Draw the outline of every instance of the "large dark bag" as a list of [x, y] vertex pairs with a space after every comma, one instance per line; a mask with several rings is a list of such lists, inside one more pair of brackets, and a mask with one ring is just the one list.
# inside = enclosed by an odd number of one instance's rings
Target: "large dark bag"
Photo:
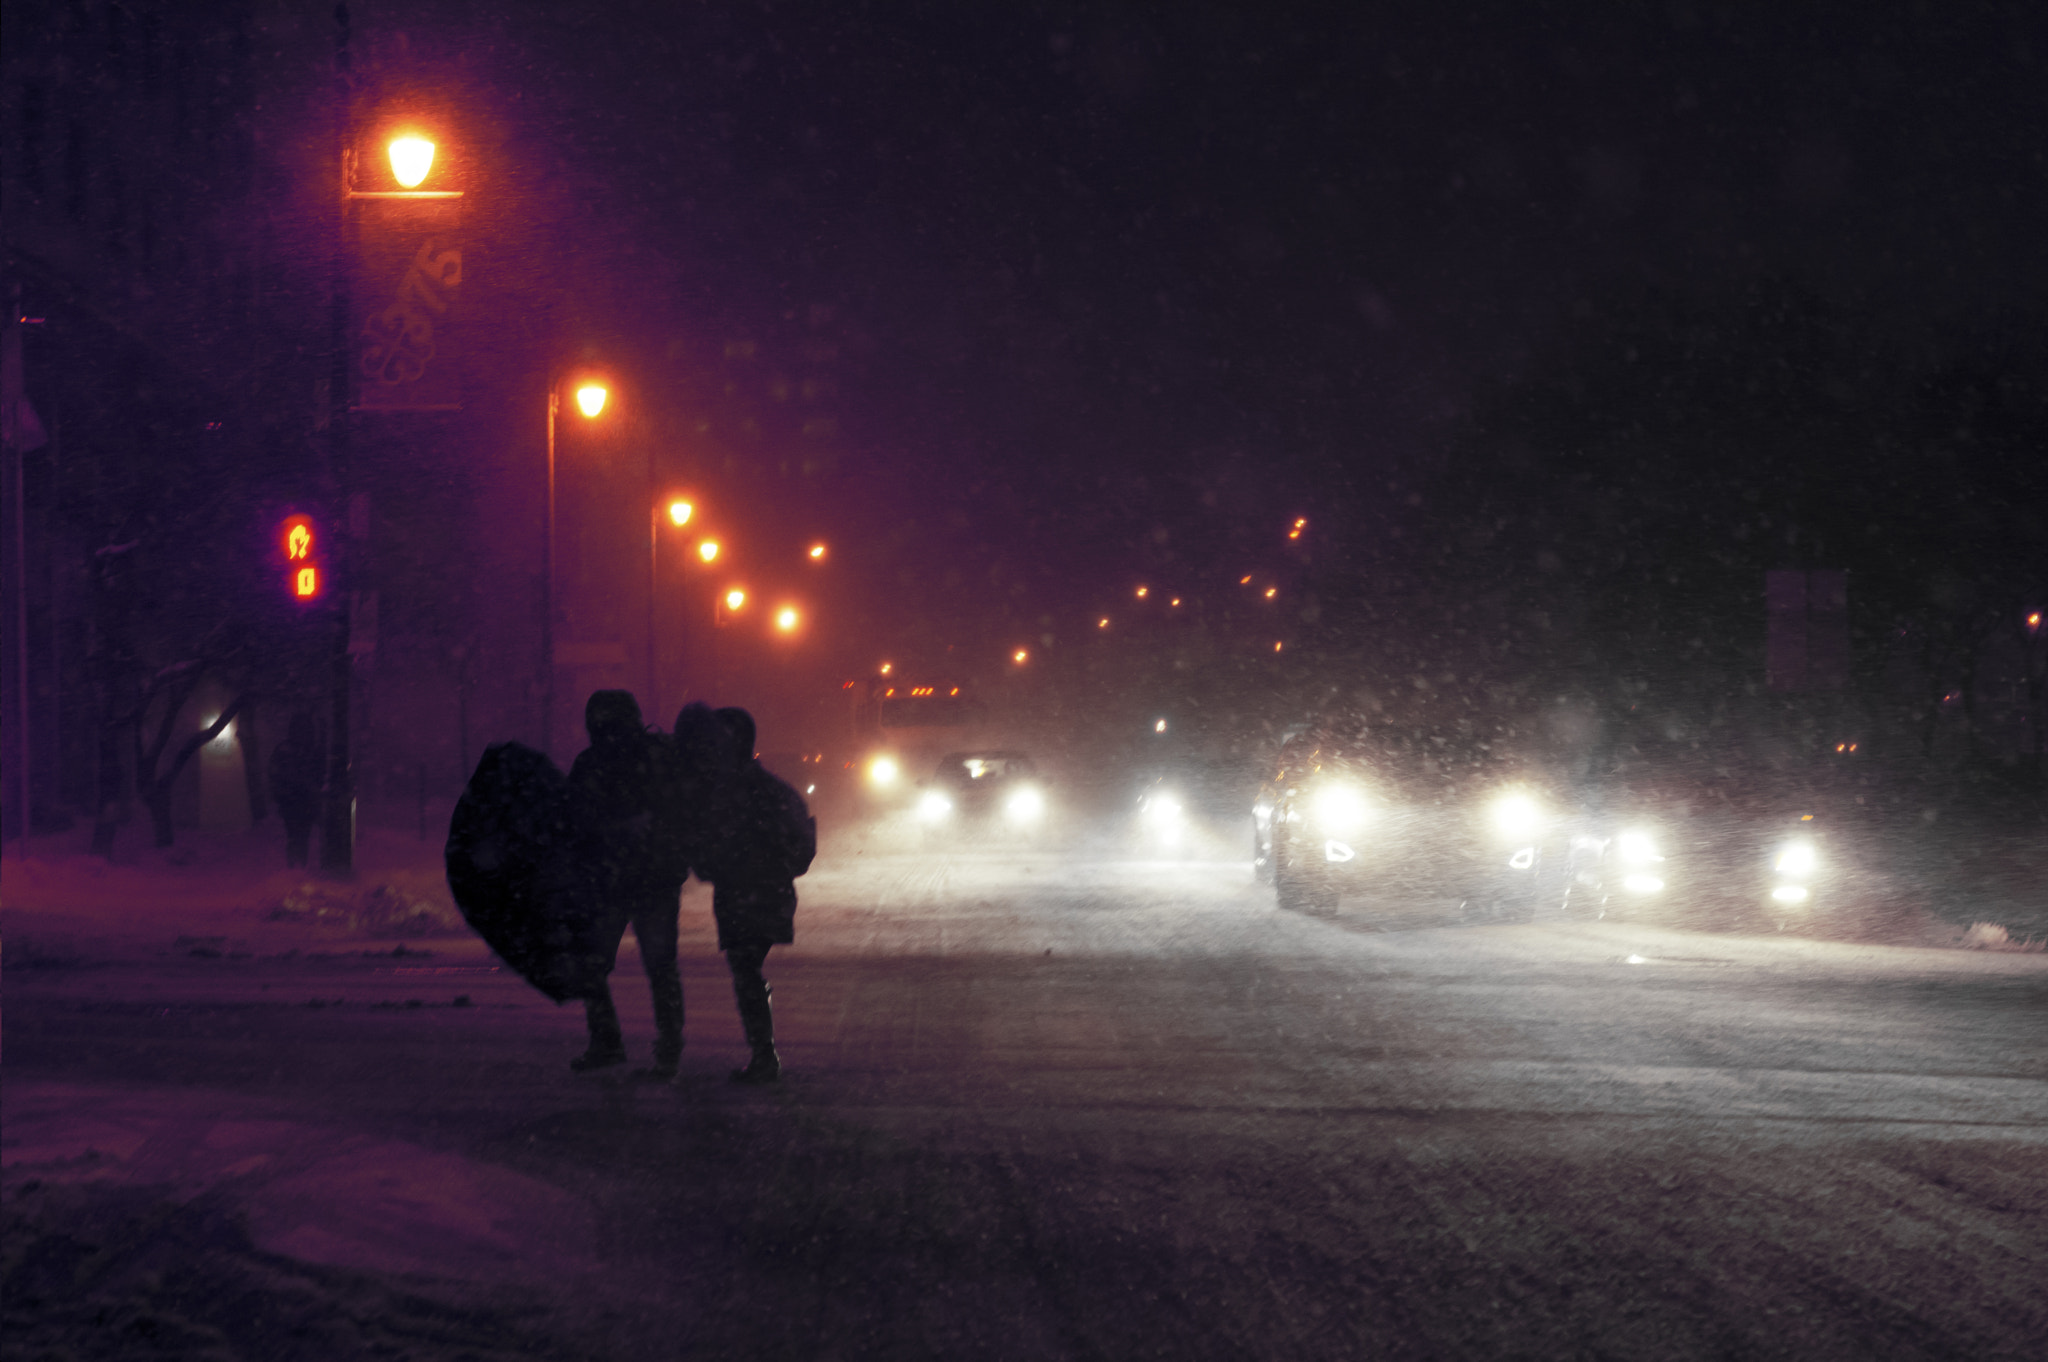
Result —
[[509, 741], [488, 746], [453, 813], [444, 855], [452, 895], [468, 923], [508, 965], [556, 1003], [587, 997], [602, 984], [614, 964], [594, 875], [598, 849], [564, 774], [543, 752]]

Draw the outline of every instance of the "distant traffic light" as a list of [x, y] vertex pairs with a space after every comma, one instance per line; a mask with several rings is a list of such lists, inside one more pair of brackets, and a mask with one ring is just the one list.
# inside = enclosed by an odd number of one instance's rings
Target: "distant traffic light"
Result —
[[319, 557], [319, 542], [312, 519], [305, 515], [292, 515], [284, 520], [279, 528], [280, 542], [285, 561], [287, 594], [295, 601], [306, 602], [319, 598], [324, 588], [325, 576]]

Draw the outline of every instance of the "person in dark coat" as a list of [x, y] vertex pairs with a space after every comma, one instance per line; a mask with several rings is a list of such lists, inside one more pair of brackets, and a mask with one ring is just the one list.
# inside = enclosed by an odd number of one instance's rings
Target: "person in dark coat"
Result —
[[[652, 1074], [673, 1077], [683, 1048], [684, 1001], [677, 961], [679, 893], [689, 867], [657, 825], [667, 791], [667, 761], [662, 737], [647, 730], [635, 697], [624, 689], [593, 692], [585, 709], [590, 746], [575, 759], [568, 780], [597, 846], [593, 875], [606, 911], [602, 938], [614, 960], [628, 923], [634, 930], [652, 996], [656, 1030]], [[607, 982], [601, 978], [585, 1001], [589, 1040], [587, 1052], [571, 1061], [572, 1070], [585, 1072], [622, 1064], [626, 1057], [620, 1022]]]
[[715, 713], [729, 743], [723, 778], [714, 797], [697, 863], [699, 876], [711, 881], [719, 949], [726, 955], [751, 1061], [730, 1075], [736, 1082], [763, 1083], [778, 1079], [781, 1068], [774, 1042], [770, 987], [762, 971], [771, 947], [792, 942], [797, 896], [793, 880], [806, 872], [815, 852], [815, 823], [798, 792], [766, 770], [755, 758], [756, 727], [751, 715], [742, 708], [721, 708]]
[[284, 826], [287, 866], [296, 868], [308, 865], [311, 834], [320, 809], [324, 764], [311, 713], [301, 710], [292, 714], [286, 738], [272, 751], [268, 771], [270, 793]]

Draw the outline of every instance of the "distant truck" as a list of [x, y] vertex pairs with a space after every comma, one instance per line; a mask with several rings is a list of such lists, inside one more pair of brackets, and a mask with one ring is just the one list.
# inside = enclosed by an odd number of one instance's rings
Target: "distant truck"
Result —
[[913, 804], [919, 787], [932, 778], [942, 760], [948, 753], [994, 746], [1001, 737], [985, 703], [955, 685], [873, 682], [868, 695], [853, 706], [855, 764], [864, 805], [879, 812]]

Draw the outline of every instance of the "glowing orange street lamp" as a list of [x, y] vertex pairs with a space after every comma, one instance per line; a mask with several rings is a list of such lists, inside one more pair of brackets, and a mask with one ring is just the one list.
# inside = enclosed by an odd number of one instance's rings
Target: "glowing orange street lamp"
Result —
[[814, 562], [821, 561], [827, 556], [827, 546], [822, 543], [811, 545], [807, 552], [808, 558]]
[[778, 631], [785, 633], [795, 632], [801, 622], [799, 612], [793, 607], [786, 606], [778, 610], [775, 619], [775, 626]]
[[1142, 599], [1147, 598], [1150, 589], [1146, 586], [1142, 585], [1136, 588], [1135, 594], [1137, 598]]
[[744, 607], [746, 600], [746, 592], [741, 589], [735, 588], [728, 591], [723, 598], [728, 611], [737, 611]]
[[[552, 756], [552, 726], [556, 664], [553, 632], [555, 539], [556, 535], [556, 432], [561, 403], [562, 382], [558, 379], [549, 384], [547, 399], [546, 439], [546, 532], [544, 546], [541, 643], [543, 664], [541, 731], [543, 751]], [[577, 406], [587, 419], [593, 419], [603, 410], [607, 393], [600, 383], [586, 381], [576, 389]]]
[[711, 563], [719, 556], [720, 546], [716, 540], [707, 540], [700, 543], [697, 547], [697, 551], [700, 558], [704, 563]]
[[891, 674], [893, 669], [893, 663], [885, 661], [880, 664], [879, 670], [879, 674], [883, 676], [887, 676]]
[[647, 606], [646, 651], [648, 672], [647, 705], [654, 714], [663, 713], [659, 688], [660, 673], [657, 661], [658, 634], [657, 626], [659, 520], [664, 509], [672, 525], [679, 528], [688, 524], [695, 512], [691, 501], [674, 497], [663, 506], [658, 501], [650, 506], [649, 557], [649, 590]]
[[396, 138], [389, 145], [387, 150], [394, 178], [401, 187], [407, 190], [414, 190], [426, 179], [434, 160], [435, 146], [432, 141], [416, 136], [409, 135]]
[[1029, 654], [1027, 649], [1017, 649], [1013, 654], [1013, 662], [1018, 665], [1024, 665], [1028, 660]]

